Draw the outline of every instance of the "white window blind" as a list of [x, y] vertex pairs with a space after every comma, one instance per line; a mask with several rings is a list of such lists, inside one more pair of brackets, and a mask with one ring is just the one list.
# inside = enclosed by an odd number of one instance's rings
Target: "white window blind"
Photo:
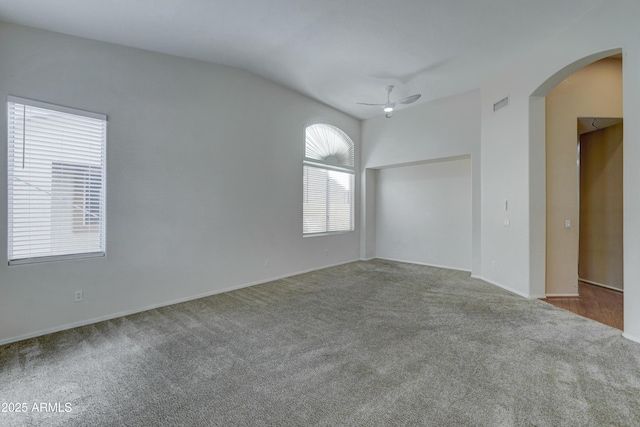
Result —
[[303, 167], [303, 234], [307, 235], [333, 232], [354, 231], [354, 190], [355, 186], [354, 161], [354, 148], [353, 143], [344, 132], [337, 128], [326, 124], [315, 124], [306, 128], [305, 159]]
[[9, 96], [8, 101], [8, 256], [11, 264], [105, 255], [105, 216], [106, 116]]

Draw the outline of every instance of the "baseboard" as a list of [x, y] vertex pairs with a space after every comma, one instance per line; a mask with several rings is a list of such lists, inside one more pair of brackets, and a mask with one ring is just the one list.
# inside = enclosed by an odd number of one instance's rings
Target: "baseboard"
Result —
[[623, 331], [622, 336], [625, 338], [629, 340], [640, 344], [640, 338], [636, 337], [630, 335]]
[[552, 298], [571, 297], [579, 297], [579, 294], [577, 293], [572, 293], [568, 294], [545, 294], [547, 295], [541, 298]]
[[583, 282], [586, 283], [605, 288], [613, 290], [619, 292], [624, 292], [623, 290], [609, 285], [607, 285], [600, 283], [579, 278], [578, 280]]
[[425, 266], [445, 269], [464, 272], [471, 273], [471, 270], [461, 268], [442, 265], [418, 262], [399, 259], [390, 258], [382, 257], [377, 257], [372, 259], [378, 259], [395, 262], [400, 262], [405, 263]]
[[49, 334], [106, 321], [147, 311], [203, 298], [261, 284], [315, 271], [347, 264], [358, 261], [358, 259], [342, 262], [295, 272], [290, 274], [283, 275], [248, 283], [236, 285], [212, 291], [157, 304], [146, 306], [142, 308], [119, 312], [86, 320], [66, 324], [23, 335], [0, 340], [0, 345], [4, 345]]
[[[470, 277], [476, 279], [481, 280], [498, 287], [522, 297], [529, 299], [535, 299], [544, 298], [544, 295], [537, 296], [533, 295], [526, 294], [513, 289], [509, 287], [494, 281], [475, 275], [471, 274]], [[376, 257], [379, 259], [396, 262], [400, 262], [426, 266], [446, 269], [471, 273], [471, 270], [458, 268], [447, 266], [437, 265], [404, 260], [381, 257]]]
[[481, 276], [472, 276], [473, 278], [481, 280], [498, 287], [515, 294], [522, 297], [529, 299], [538, 299], [543, 297], [528, 294], [518, 291], [500, 283], [483, 277]]

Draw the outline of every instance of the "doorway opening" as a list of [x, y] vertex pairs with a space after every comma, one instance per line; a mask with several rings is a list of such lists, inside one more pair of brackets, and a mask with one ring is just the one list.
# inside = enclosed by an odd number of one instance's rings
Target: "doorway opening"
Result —
[[545, 300], [582, 315], [622, 329], [623, 270], [622, 223], [622, 55], [614, 55], [595, 62], [573, 73], [548, 93], [545, 100], [546, 142], [546, 249]]

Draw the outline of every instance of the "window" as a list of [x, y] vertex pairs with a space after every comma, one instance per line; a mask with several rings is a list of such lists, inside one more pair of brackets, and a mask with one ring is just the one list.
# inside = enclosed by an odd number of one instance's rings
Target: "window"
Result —
[[81, 164], [71, 164], [54, 162], [52, 168], [52, 202], [54, 206], [53, 212], [69, 212], [63, 207], [71, 201], [70, 209], [73, 209], [73, 226], [74, 231], [84, 230], [84, 226], [99, 225], [100, 211], [100, 196], [101, 180], [100, 175], [96, 173], [92, 173], [91, 168]]
[[305, 158], [303, 168], [303, 234], [308, 235], [321, 233], [354, 231], [354, 188], [355, 184], [354, 157], [354, 144], [344, 132], [333, 126], [325, 124], [315, 124], [307, 127], [305, 134]]
[[106, 116], [9, 96], [8, 101], [8, 257], [11, 264], [105, 255], [105, 173], [106, 151]]

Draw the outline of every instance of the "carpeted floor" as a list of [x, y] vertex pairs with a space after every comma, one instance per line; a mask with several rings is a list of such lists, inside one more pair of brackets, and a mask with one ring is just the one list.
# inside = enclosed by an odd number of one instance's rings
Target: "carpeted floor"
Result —
[[26, 413], [0, 413], [0, 425], [87, 426], [254, 426], [340, 426], [409, 425], [446, 426], [640, 426], [640, 346], [621, 337], [620, 331], [538, 301], [524, 299], [459, 272], [415, 265], [376, 260], [349, 264], [0, 347], [0, 402], [7, 411], [10, 403], [26, 403]]

